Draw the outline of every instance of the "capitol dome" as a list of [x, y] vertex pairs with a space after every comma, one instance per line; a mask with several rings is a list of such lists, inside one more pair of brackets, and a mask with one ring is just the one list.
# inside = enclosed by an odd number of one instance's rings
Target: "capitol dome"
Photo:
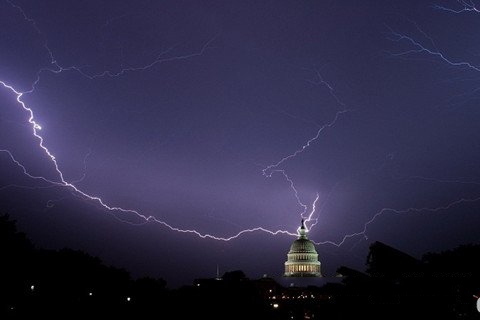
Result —
[[298, 231], [299, 236], [300, 237], [293, 242], [287, 255], [288, 259], [285, 263], [285, 271], [284, 276], [289, 277], [321, 277], [320, 268], [320, 263], [318, 260], [318, 256], [314, 244], [306, 236], [307, 231], [304, 224], [304, 220], [302, 218], [302, 224]]

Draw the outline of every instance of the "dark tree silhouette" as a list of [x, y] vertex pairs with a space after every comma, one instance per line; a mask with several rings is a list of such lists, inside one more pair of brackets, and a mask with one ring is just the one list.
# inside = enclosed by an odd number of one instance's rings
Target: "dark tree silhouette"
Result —
[[83, 252], [69, 249], [55, 250], [36, 249], [23, 233], [17, 231], [15, 223], [4, 214], [0, 219], [0, 319], [18, 318], [79, 319], [91, 318], [124, 319], [316, 319], [416, 319], [420, 318], [437, 319], [478, 319], [480, 314], [476, 311], [474, 296], [480, 295], [480, 245], [464, 245], [454, 249], [438, 253], [428, 253], [418, 259], [380, 242], [373, 243], [368, 254], [365, 273], [346, 267], [340, 267], [337, 272], [342, 278], [342, 283], [329, 283], [321, 287], [283, 287], [270, 278], [251, 280], [240, 270], [226, 272], [221, 279], [197, 279], [192, 286], [187, 286], [177, 289], [167, 289], [164, 279], [142, 278], [133, 280], [127, 271], [104, 265], [100, 259]]

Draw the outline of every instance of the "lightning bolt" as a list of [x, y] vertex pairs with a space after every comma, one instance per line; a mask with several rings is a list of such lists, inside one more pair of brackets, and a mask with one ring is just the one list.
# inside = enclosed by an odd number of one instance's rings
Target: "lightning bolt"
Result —
[[56, 182], [43, 177], [44, 176], [37, 176], [30, 174], [24, 166], [17, 160], [16, 159], [10, 151], [5, 149], [0, 149], [0, 152], [5, 153], [7, 154], [13, 163], [20, 167], [24, 175], [25, 175], [30, 178], [35, 180], [39, 180], [55, 185], [61, 185], [61, 183]]
[[[69, 71], [74, 71], [91, 80], [104, 77], [118, 77], [130, 72], [147, 70], [158, 64], [171, 61], [187, 59], [202, 55], [209, 46], [216, 38], [216, 36], [211, 39], [203, 46], [199, 52], [180, 56], [164, 57], [176, 47], [174, 46], [160, 53], [155, 60], [148, 64], [142, 66], [123, 68], [119, 72], [114, 72], [107, 70], [97, 74], [87, 74], [80, 67], [74, 66], [64, 67], [59, 64], [48, 44], [47, 38], [39, 28], [35, 20], [30, 18], [21, 7], [13, 3], [9, 0], [6, 0], [11, 6], [20, 12], [24, 20], [31, 24], [36, 31], [44, 40], [44, 47], [48, 54], [50, 59], [50, 68], [42, 68], [38, 71], [36, 80], [33, 83], [30, 90], [25, 92], [20, 92], [4, 81], [0, 81], [2, 85], [16, 95], [16, 100], [20, 105], [29, 115], [28, 122], [31, 124], [33, 136], [39, 141], [39, 146], [50, 159], [59, 177], [59, 181], [54, 181], [41, 177], [31, 175], [21, 163], [15, 159], [10, 151], [6, 150], [0, 151], [7, 152], [13, 162], [22, 169], [23, 173], [32, 178], [42, 180], [56, 186], [61, 186], [69, 188], [76, 194], [82, 197], [96, 202], [109, 211], [119, 211], [125, 213], [132, 213], [141, 218], [146, 222], [151, 221], [157, 222], [174, 231], [189, 233], [193, 233], [202, 238], [208, 238], [227, 241], [236, 238], [245, 233], [260, 231], [266, 232], [274, 235], [281, 234], [296, 235], [296, 234], [283, 230], [272, 231], [261, 227], [243, 230], [231, 237], [218, 237], [208, 234], [202, 234], [195, 230], [183, 229], [174, 227], [152, 216], [146, 216], [133, 209], [126, 209], [119, 207], [107, 205], [100, 197], [90, 195], [80, 189], [74, 185], [79, 180], [70, 182], [66, 181], [54, 155], [49, 150], [45, 145], [43, 137], [39, 133], [41, 127], [34, 119], [33, 110], [25, 105], [21, 98], [25, 94], [34, 92], [36, 86], [40, 80], [42, 72], [50, 72], [56, 74]], [[333, 126], [340, 115], [349, 111], [337, 96], [332, 86], [324, 80], [320, 73], [315, 71], [319, 81], [311, 81], [313, 84], [326, 86], [330, 93], [339, 105], [343, 107], [343, 110], [338, 111], [332, 121], [320, 127], [315, 136], [307, 141], [306, 144], [292, 154], [283, 158], [275, 164], [270, 165], [263, 170], [263, 174], [269, 177], [274, 173], [281, 173], [289, 184], [299, 205], [303, 209], [299, 215], [306, 220], [306, 223], [312, 221], [316, 224], [317, 220], [313, 218], [315, 211], [316, 204], [319, 198], [318, 192], [312, 206], [311, 212], [307, 215], [308, 206], [301, 201], [300, 197], [293, 181], [284, 170], [276, 169], [285, 162], [301, 153], [306, 149], [316, 140], [325, 129]], [[85, 170], [84, 174], [80, 181], [85, 177]]]
[[[242, 230], [231, 236], [223, 237], [197, 231], [193, 229], [182, 229], [171, 225], [153, 216], [147, 216], [134, 209], [128, 209], [107, 204], [100, 197], [91, 195], [80, 189], [74, 184], [80, 181], [67, 182], [53, 153], [48, 149], [40, 132], [42, 128], [40, 124], [35, 121], [33, 110], [25, 104], [22, 98], [25, 94], [32, 93], [40, 80], [41, 73], [47, 71], [56, 74], [68, 71], [74, 71], [92, 80], [103, 77], [118, 77], [130, 72], [147, 70], [161, 63], [177, 60], [189, 59], [203, 54], [209, 47], [216, 37], [208, 41], [198, 52], [180, 56], [165, 57], [174, 47], [168, 49], [158, 55], [156, 59], [146, 65], [124, 68], [117, 72], [107, 70], [97, 74], [87, 74], [81, 68], [76, 66], [64, 67], [60, 66], [49, 47], [46, 39], [34, 20], [28, 17], [22, 9], [10, 1], [6, 0], [10, 5], [20, 11], [24, 19], [32, 25], [38, 33], [45, 39], [44, 46], [50, 58], [50, 68], [41, 68], [29, 91], [21, 92], [5, 81], [0, 81], [2, 87], [15, 96], [18, 104], [28, 116], [28, 122], [31, 127], [33, 137], [38, 141], [38, 145], [54, 167], [58, 180], [53, 180], [29, 173], [25, 166], [20, 163], [9, 150], [1, 149], [0, 152], [7, 154], [12, 162], [22, 170], [23, 174], [32, 179], [42, 181], [50, 185], [66, 188], [76, 196], [93, 202], [97, 204], [121, 221], [135, 225], [139, 225], [128, 221], [123, 220], [113, 213], [118, 212], [132, 214], [141, 219], [143, 224], [153, 222], [160, 224], [172, 231], [194, 235], [204, 239], [209, 239], [221, 241], [230, 241], [248, 233], [261, 232], [273, 235], [286, 235], [294, 237], [298, 234], [284, 230], [272, 230], [262, 227], [258, 227]], [[341, 101], [336, 94], [332, 86], [328, 84], [320, 74], [316, 72], [319, 80], [313, 83], [326, 86], [330, 93], [342, 108], [336, 112], [332, 120], [319, 128], [314, 136], [306, 141], [300, 148], [282, 158], [278, 161], [265, 167], [262, 171], [263, 175], [269, 178], [275, 173], [282, 174], [293, 191], [296, 199], [302, 210], [300, 216], [310, 222], [309, 229], [317, 224], [319, 218], [314, 218], [319, 197], [318, 192], [311, 206], [311, 211], [307, 213], [309, 207], [302, 202], [293, 181], [287, 174], [285, 170], [278, 168], [286, 162], [307, 150], [320, 136], [324, 130], [333, 127], [341, 116], [350, 111]], [[434, 213], [447, 210], [459, 204], [478, 201], [480, 197], [471, 199], [462, 198], [440, 207], [409, 208], [401, 210], [390, 208], [384, 208], [374, 214], [372, 218], [365, 223], [363, 229], [358, 232], [346, 235], [338, 242], [330, 241], [314, 242], [318, 245], [329, 244], [339, 247], [351, 238], [359, 236], [367, 238], [366, 234], [368, 226], [384, 213], [405, 214], [413, 212], [430, 212]], [[480, 72], [479, 68], [467, 62], [457, 62], [449, 59], [442, 53], [436, 49], [429, 49], [410, 37], [397, 33], [390, 29], [394, 41], [408, 41], [416, 49], [395, 54], [399, 56], [414, 53], [427, 53], [437, 57], [451, 65], [467, 67]], [[470, 3], [462, 1], [463, 5]], [[47, 204], [52, 206], [52, 201]], [[85, 176], [85, 172], [80, 180]]]
[[43, 46], [47, 52], [50, 60], [50, 67], [42, 67], [37, 73], [36, 79], [33, 83], [30, 90], [22, 93], [32, 93], [40, 80], [41, 73], [46, 72], [50, 72], [55, 74], [59, 74], [63, 72], [74, 71], [91, 80], [107, 77], [118, 77], [130, 72], [143, 71], [150, 69], [160, 64], [180, 60], [186, 60], [203, 55], [204, 53], [218, 37], [217, 34], [205, 43], [198, 52], [191, 53], [183, 55], [171, 56], [165, 56], [179, 46], [178, 45], [174, 45], [159, 53], [155, 59], [149, 63], [142, 65], [123, 68], [116, 72], [107, 70], [97, 73], [89, 74], [84, 71], [82, 67], [74, 66], [75, 65], [66, 67], [59, 64], [48, 44], [47, 38], [39, 28], [35, 20], [29, 17], [28, 16], [21, 7], [15, 4], [10, 0], [6, 0], [11, 6], [20, 12], [25, 21], [31, 24], [39, 36], [41, 36], [44, 40]]
[[[271, 178], [274, 173], [281, 173], [290, 185], [290, 187], [293, 191], [298, 204], [303, 209], [300, 214], [301, 218], [305, 220], [305, 226], [307, 231], [310, 231], [318, 222], [318, 218], [313, 218], [316, 210], [316, 204], [319, 198], [318, 191], [312, 204], [310, 213], [307, 215], [308, 206], [303, 203], [300, 198], [297, 190], [292, 179], [289, 177], [284, 169], [277, 169], [285, 163], [307, 150], [321, 135], [323, 131], [334, 126], [340, 117], [342, 115], [350, 111], [345, 104], [341, 100], [336, 93], [332, 85], [326, 81], [319, 71], [320, 70], [314, 70], [317, 80], [306, 80], [315, 85], [323, 86], [327, 88], [330, 94], [341, 108], [335, 114], [331, 121], [321, 126], [310, 120], [301, 119], [303, 122], [315, 124], [318, 128], [315, 135], [307, 140], [303, 145], [292, 153], [285, 156], [276, 162], [267, 166], [262, 169], [262, 174], [267, 178]], [[285, 115], [299, 119], [296, 116], [283, 112]]]
[[[418, 24], [411, 20], [407, 19], [410, 23], [414, 25], [419, 33], [425, 38], [429, 40], [430, 45], [427, 45], [421, 41], [420, 41], [409, 35], [400, 33], [387, 26], [385, 27], [389, 30], [387, 38], [391, 41], [409, 45], [411, 49], [398, 52], [389, 52], [387, 53], [394, 57], [405, 57], [413, 55], [424, 55], [429, 56], [449, 66], [458, 68], [461, 70], [480, 72], [480, 66], [465, 60], [461, 60], [450, 57], [445, 53], [438, 49], [431, 37], [418, 26]], [[469, 92], [458, 95], [451, 100], [458, 98], [457, 101], [450, 101], [449, 104], [453, 105], [465, 102], [475, 97], [480, 92], [480, 88], [478, 87]], [[468, 81], [478, 81], [478, 78], [460, 78], [455, 80]], [[472, 7], [466, 7], [466, 9], [461, 11], [478, 11], [471, 2]], [[437, 9], [442, 8], [442, 10], [456, 12], [453, 10], [447, 10], [443, 7], [437, 7]], [[462, 1], [459, 2], [466, 5], [470, 2]]]
[[[126, 209], [116, 206], [112, 206], [105, 203], [100, 197], [90, 195], [76, 187], [73, 183], [66, 181], [55, 157], [44, 144], [44, 139], [39, 133], [41, 127], [34, 119], [34, 114], [32, 109], [27, 106], [21, 99], [24, 93], [18, 91], [3, 81], [0, 81], [0, 84], [11, 92], [16, 96], [16, 100], [23, 110], [27, 112], [29, 116], [28, 121], [31, 125], [33, 136], [39, 141], [38, 146], [42, 149], [44, 153], [50, 160], [53, 165], [59, 180], [55, 181], [39, 176], [35, 176], [29, 173], [25, 167], [17, 160], [9, 150], [1, 149], [0, 151], [8, 154], [10, 158], [17, 166], [21, 168], [24, 174], [30, 178], [44, 181], [53, 185], [65, 187], [74, 192], [81, 197], [95, 202], [101, 205], [105, 209], [111, 212], [119, 212], [133, 214], [144, 221], [142, 224], [149, 222], [155, 222], [164, 226], [173, 231], [184, 233], [194, 234], [203, 239], [209, 239], [227, 241], [237, 238], [246, 233], [259, 232], [259, 231], [268, 233], [272, 235], [285, 234], [285, 235], [296, 236], [296, 234], [285, 230], [277, 230], [273, 231], [262, 227], [257, 227], [250, 229], [245, 229], [230, 237], [220, 237], [206, 233], [201, 233], [193, 229], [182, 229], [171, 225], [153, 216], [147, 216], [142, 214], [136, 210], [132, 209]], [[133, 224], [133, 223], [123, 220], [121, 221]]]
[[[467, 61], [459, 61], [451, 59], [437, 48], [432, 38], [427, 35], [417, 24], [409, 20], [417, 29], [422, 35], [430, 41], [432, 48], [429, 48], [419, 41], [410, 36], [396, 32], [391, 28], [387, 26], [389, 30], [389, 40], [397, 42], [405, 42], [411, 45], [413, 48], [409, 50], [390, 54], [394, 56], [404, 56], [412, 54], [426, 54], [435, 57], [451, 66], [457, 67], [461, 67], [475, 71], [480, 71], [480, 67], [473, 64]], [[473, 203], [480, 200], [480, 196], [473, 198], [461, 198], [448, 203], [442, 206], [434, 207], [422, 207], [420, 208], [412, 207], [404, 209], [382, 208], [372, 216], [372, 218], [365, 223], [360, 231], [344, 235], [340, 241], [336, 242], [328, 240], [314, 243], [318, 245], [328, 244], [340, 247], [348, 240], [355, 237], [361, 236], [365, 239], [368, 239], [367, 232], [368, 226], [375, 222], [381, 215], [388, 213], [403, 215], [410, 213], [418, 213], [423, 212], [436, 213], [448, 210], [463, 203]], [[436, 9], [457, 13], [468, 12], [480, 12], [476, 7], [474, 3], [470, 1], [459, 0], [458, 2], [463, 5], [462, 9], [456, 10], [440, 6], [435, 6]], [[472, 181], [465, 181], [458, 179], [441, 179], [418, 176], [411, 176], [406, 179], [417, 179], [439, 183], [454, 183], [480, 185], [480, 183]]]
[[435, 57], [442, 61], [451, 66], [464, 68], [480, 72], [480, 67], [473, 64], [467, 61], [458, 61], [451, 58], [439, 50], [435, 48], [429, 48], [420, 42], [416, 40], [410, 36], [396, 32], [388, 26], [387, 27], [389, 30], [389, 40], [396, 42], [405, 42], [409, 44], [413, 47], [412, 49], [400, 52], [395, 53], [389, 52], [392, 56], [404, 56], [412, 54], [427, 54], [431, 56]]
[[[81, 68], [75, 66], [65, 67], [60, 66], [54, 56], [53, 52], [49, 47], [46, 38], [37, 25], [34, 19], [29, 18], [22, 8], [8, 0], [6, 0], [10, 5], [21, 13], [25, 21], [31, 24], [37, 32], [44, 40], [44, 46], [50, 58], [50, 64], [53, 68], [42, 68], [37, 72], [37, 77], [33, 83], [30, 90], [23, 92], [16, 89], [5, 81], [0, 80], [0, 84], [14, 95], [18, 104], [28, 115], [28, 122], [31, 126], [33, 137], [38, 140], [38, 145], [51, 162], [58, 176], [58, 181], [51, 180], [41, 176], [36, 176], [29, 173], [25, 166], [18, 161], [14, 156], [11, 151], [4, 149], [0, 149], [0, 152], [5, 153], [9, 156], [13, 163], [17, 165], [27, 177], [48, 183], [53, 186], [65, 187], [72, 191], [74, 195], [94, 202], [98, 204], [104, 209], [110, 212], [119, 212], [133, 214], [145, 222], [140, 224], [151, 222], [158, 223], [171, 230], [176, 232], [192, 234], [204, 239], [210, 239], [224, 241], [229, 241], [237, 238], [246, 233], [263, 232], [273, 235], [283, 234], [284, 235], [295, 236], [298, 234], [283, 230], [270, 230], [263, 227], [258, 227], [242, 230], [236, 234], [228, 237], [221, 237], [206, 233], [202, 233], [193, 229], [182, 229], [171, 225], [164, 221], [160, 220], [153, 216], [147, 216], [134, 209], [126, 209], [121, 207], [109, 205], [100, 197], [91, 195], [79, 189], [74, 183], [79, 181], [69, 182], [65, 180], [64, 175], [54, 155], [46, 146], [43, 137], [39, 132], [42, 128], [40, 124], [35, 121], [33, 110], [25, 104], [22, 98], [25, 94], [33, 93], [41, 77], [41, 73], [47, 71], [56, 74], [68, 71], [75, 71], [84, 76], [92, 80], [103, 77], [117, 77], [126, 74], [127, 72], [142, 71], [152, 68], [158, 64], [176, 60], [183, 60], [188, 59], [202, 55], [213, 41], [218, 37], [216, 36], [206, 42], [199, 52], [189, 54], [180, 56], [163, 57], [175, 47], [172, 47], [159, 54], [155, 60], [148, 64], [141, 66], [124, 68], [117, 72], [106, 71], [96, 74], [88, 74], [83, 72]], [[134, 225], [139, 225], [128, 221], [123, 220], [113, 214], [114, 217], [124, 222]], [[46, 204], [51, 207], [51, 200]], [[86, 173], [85, 172], [80, 181], [83, 179]]]
[[334, 126], [340, 116], [341, 115], [346, 113], [351, 110], [345, 109], [347, 110], [341, 110], [335, 113], [335, 115], [332, 121], [320, 127], [320, 128], [314, 136], [307, 141], [307, 142], [294, 152], [284, 157], [275, 163], [267, 166], [262, 171], [263, 175], [270, 178], [272, 174], [275, 170], [277, 168], [290, 159], [291, 159], [302, 153], [312, 145], [320, 136], [322, 132], [326, 129]]
[[480, 11], [476, 6], [473, 1], [459, 0], [457, 0], [457, 3], [459, 3], [461, 7], [460, 9], [455, 9], [439, 5], [434, 5], [433, 8], [439, 10], [457, 14], [463, 13], [467, 12], [467, 13], [471, 12], [476, 13], [480, 13]]
[[[312, 208], [308, 216], [303, 216], [302, 214], [302, 218], [304, 218], [306, 230], [309, 231], [316, 225], [318, 221], [318, 216], [317, 218], [313, 218], [313, 216], [316, 210], [316, 204], [319, 198], [319, 194], [317, 191], [316, 197], [313, 202], [312, 204]], [[313, 222], [309, 227], [307, 223], [313, 221]]]
[[[332, 120], [324, 125], [320, 126], [315, 135], [309, 139], [298, 149], [294, 152], [285, 156], [275, 163], [271, 164], [267, 166], [262, 170], [262, 174], [266, 177], [271, 177], [272, 173], [280, 166], [289, 160], [293, 158], [307, 150], [321, 135], [323, 131], [334, 126], [341, 115], [353, 110], [348, 109], [344, 103], [339, 99], [333, 87], [329, 83], [325, 81], [323, 77], [318, 70], [314, 70], [319, 80], [316, 81], [308, 80], [307, 81], [315, 85], [323, 85], [328, 89], [330, 94], [342, 108], [342, 109], [336, 112]], [[290, 116], [292, 115], [286, 114]]]
[[427, 207], [417, 208], [413, 207], [401, 210], [392, 208], [383, 208], [373, 215], [373, 217], [365, 223], [363, 229], [359, 232], [348, 234], [343, 237], [341, 241], [337, 242], [329, 241], [315, 242], [316, 245], [329, 244], [339, 247], [347, 240], [354, 237], [361, 236], [365, 237], [365, 239], [368, 239], [366, 233], [368, 226], [374, 222], [377, 218], [386, 213], [391, 213], [401, 215], [412, 213], [417, 212], [415, 213], [426, 212], [435, 213], [448, 210], [453, 207], [463, 203], [471, 203], [476, 202], [480, 200], [480, 196], [475, 198], [461, 198], [451, 202], [445, 205], [437, 207]]
[[[33, 136], [39, 141], [38, 145], [43, 150], [45, 154], [51, 161], [59, 177], [59, 181], [54, 181], [43, 177], [30, 174], [27, 170], [13, 155], [9, 150], [1, 149], [0, 152], [6, 153], [15, 164], [20, 167], [24, 174], [30, 178], [43, 181], [53, 185], [68, 188], [77, 195], [85, 199], [93, 201], [99, 204], [106, 210], [113, 212], [117, 211], [120, 212], [133, 214], [144, 221], [142, 224], [149, 222], [156, 222], [173, 231], [184, 233], [193, 234], [201, 238], [223, 241], [229, 241], [237, 238], [245, 234], [257, 232], [262, 232], [274, 235], [286, 235], [296, 237], [298, 233], [294, 233], [284, 230], [277, 230], [273, 231], [262, 227], [241, 230], [237, 234], [227, 237], [221, 237], [206, 233], [201, 233], [193, 229], [182, 229], [171, 225], [153, 216], [146, 216], [135, 210], [108, 205], [99, 197], [90, 195], [79, 189], [73, 184], [65, 180], [62, 172], [59, 167], [55, 157], [44, 144], [44, 140], [38, 132], [41, 127], [35, 122], [33, 112], [31, 108], [27, 107], [21, 99], [23, 94], [4, 82], [0, 81], [1, 85], [16, 95], [16, 99], [18, 103], [29, 115], [28, 121], [31, 125]], [[345, 235], [340, 242], [329, 241], [313, 242], [318, 245], [330, 244], [339, 247], [345, 243], [348, 239], [359, 236], [367, 238], [366, 234], [368, 226], [374, 222], [381, 215], [388, 212], [399, 214], [406, 214], [412, 212], [437, 212], [447, 210], [456, 205], [461, 203], [474, 202], [480, 200], [480, 197], [472, 199], [462, 198], [452, 202], [444, 206], [433, 208], [426, 207], [422, 208], [410, 208], [402, 210], [391, 208], [384, 208], [374, 214], [372, 218], [365, 223], [361, 231], [354, 233]], [[306, 217], [306, 206], [302, 204], [305, 210], [300, 214], [308, 220], [318, 222], [312, 218], [316, 210], [315, 208], [319, 197], [318, 193], [313, 203], [311, 212]], [[293, 182], [286, 174], [284, 170], [277, 170], [271, 172], [279, 172], [288, 180], [291, 186], [295, 191], [298, 201], [302, 203], [299, 199]], [[139, 225], [128, 221], [123, 220], [114, 215], [112, 215], [121, 221], [134, 225]], [[312, 228], [314, 224], [309, 227]]]
[[290, 185], [290, 187], [292, 190], [299, 206], [303, 208], [302, 213], [301, 211], [300, 215], [303, 219], [303, 216], [306, 212], [308, 210], [308, 206], [303, 203], [300, 199], [298, 192], [292, 179], [286, 174], [285, 170], [281, 170], [277, 169], [272, 171], [272, 174], [277, 173], [279, 173], [283, 175]]

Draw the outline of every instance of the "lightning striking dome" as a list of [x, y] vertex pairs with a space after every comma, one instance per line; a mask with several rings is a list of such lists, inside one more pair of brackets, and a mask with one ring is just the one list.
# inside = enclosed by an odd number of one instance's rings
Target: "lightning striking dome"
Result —
[[287, 255], [288, 259], [285, 263], [285, 271], [284, 276], [289, 277], [321, 277], [320, 267], [320, 263], [318, 260], [318, 255], [314, 245], [307, 237], [307, 231], [304, 224], [304, 220], [302, 219], [301, 227], [299, 229], [299, 237], [293, 242]]

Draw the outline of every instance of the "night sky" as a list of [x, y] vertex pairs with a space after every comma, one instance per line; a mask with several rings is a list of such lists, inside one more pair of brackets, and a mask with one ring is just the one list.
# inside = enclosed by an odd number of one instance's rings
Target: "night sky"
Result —
[[[191, 283], [193, 278], [215, 276], [217, 263], [221, 271], [243, 269], [249, 277], [281, 276], [286, 254], [302, 215], [308, 219], [309, 238], [316, 242], [324, 276], [333, 276], [340, 265], [363, 269], [369, 244], [377, 239], [417, 257], [428, 251], [438, 251], [478, 240], [480, 224], [480, 109], [478, 104], [480, 83], [480, 12], [471, 2], [389, 1], [39, 1], [0, 0], [0, 202], [0, 210], [18, 221], [18, 225], [39, 247], [56, 249], [68, 247], [99, 256], [108, 264], [128, 269], [135, 276], [165, 277], [170, 287]], [[37, 135], [43, 137], [43, 150], [29, 120], [30, 113], [15, 99], [19, 98], [33, 112]], [[263, 228], [224, 242], [246, 229]], [[179, 232], [168, 227], [199, 232]], [[48, 153], [54, 156], [59, 172]]]

